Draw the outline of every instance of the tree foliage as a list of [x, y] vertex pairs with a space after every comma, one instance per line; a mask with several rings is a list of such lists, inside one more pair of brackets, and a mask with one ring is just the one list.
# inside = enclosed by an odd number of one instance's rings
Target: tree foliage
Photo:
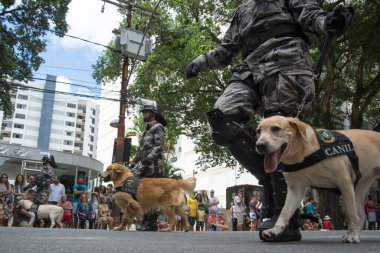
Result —
[[[139, 62], [135, 73], [135, 81], [129, 85], [128, 94], [131, 99], [138, 97], [146, 97], [156, 99], [164, 108], [169, 124], [168, 129], [174, 139], [180, 134], [186, 134], [195, 142], [196, 150], [201, 156], [197, 164], [204, 169], [220, 164], [232, 166], [237, 164], [226, 151], [213, 144], [210, 137], [208, 125], [204, 113], [212, 109], [217, 97], [221, 94], [230, 76], [228, 69], [202, 72], [198, 78], [186, 80], [184, 76], [184, 67], [197, 56], [213, 48], [221, 39], [234, 9], [241, 2], [236, 0], [171, 0], [162, 2], [159, 9], [160, 15], [150, 27], [148, 34], [155, 39], [153, 51], [146, 62]], [[321, 78], [317, 83], [317, 92], [313, 110], [306, 115], [306, 120], [320, 126], [342, 128], [343, 119], [350, 118], [353, 126], [361, 128], [364, 118], [375, 126], [379, 123], [379, 58], [380, 50], [378, 40], [380, 35], [379, 26], [379, 1], [354, 0], [349, 3], [354, 6], [356, 11], [353, 23], [347, 34], [336, 41], [325, 62], [325, 70]], [[115, 53], [105, 52], [95, 65], [95, 76], [98, 81], [113, 80], [120, 76], [122, 58]], [[312, 55], [316, 59], [323, 44], [323, 39], [314, 39], [311, 48]], [[133, 20], [133, 26], [146, 27], [148, 18], [135, 14]], [[339, 2], [321, 1], [325, 10], [330, 10]], [[142, 5], [152, 9], [157, 1], [136, 1]], [[165, 82], [160, 82], [158, 77], [164, 77]], [[349, 106], [342, 107], [344, 103]]]
[[9, 92], [12, 88], [12, 81], [21, 81], [25, 82], [32, 79], [32, 70], [37, 71], [43, 60], [39, 55], [46, 47], [46, 34], [51, 31], [56, 35], [61, 37], [67, 32], [68, 26], [66, 22], [66, 14], [68, 10], [68, 5], [71, 0], [24, 0], [20, 1], [12, 0], [1, 0], [0, 3], [0, 95], [0, 110], [4, 111], [6, 116], [10, 116], [12, 109]]

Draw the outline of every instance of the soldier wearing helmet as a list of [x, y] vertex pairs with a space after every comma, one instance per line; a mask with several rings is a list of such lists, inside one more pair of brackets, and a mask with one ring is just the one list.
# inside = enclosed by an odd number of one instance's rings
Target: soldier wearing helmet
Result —
[[[130, 167], [134, 175], [141, 178], [148, 177], [163, 177], [163, 158], [164, 142], [166, 121], [162, 115], [161, 111], [157, 103], [151, 100], [141, 99], [143, 106], [142, 111], [144, 122], [148, 122], [139, 144], [139, 147], [135, 156], [131, 162]], [[150, 214], [145, 214], [143, 222], [137, 228], [137, 230], [144, 231], [157, 231], [157, 214], [153, 209]]]
[[56, 163], [55, 164], [54, 156], [50, 155], [43, 155], [42, 159], [42, 168], [41, 172], [37, 174], [34, 181], [30, 182], [28, 188], [32, 188], [32, 187], [36, 186], [37, 194], [37, 195], [34, 201], [37, 204], [46, 204], [48, 199], [49, 187], [51, 183], [53, 183], [55, 176], [54, 169], [52, 168], [56, 168], [58, 167]]

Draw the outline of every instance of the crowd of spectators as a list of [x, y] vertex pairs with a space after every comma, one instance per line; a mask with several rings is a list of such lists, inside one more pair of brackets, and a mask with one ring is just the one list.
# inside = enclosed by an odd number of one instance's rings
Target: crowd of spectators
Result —
[[[53, 183], [49, 186], [48, 204], [57, 205], [63, 208], [64, 212], [62, 219], [64, 226], [68, 228], [111, 229], [120, 223], [120, 211], [113, 202], [113, 185], [95, 187], [90, 193], [83, 178], [79, 177], [72, 190], [73, 195], [72, 202], [68, 200], [65, 186], [60, 183], [59, 177], [55, 177]], [[260, 219], [260, 202], [258, 196], [252, 196], [250, 202], [245, 205], [243, 191], [239, 190], [234, 197], [229, 210], [219, 210], [219, 200], [212, 189], [209, 196], [207, 190], [202, 190], [191, 196], [187, 196], [187, 207], [186, 212], [190, 225], [190, 231], [225, 231], [230, 229], [234, 231], [255, 231]], [[35, 180], [35, 175], [29, 175], [26, 181], [23, 175], [19, 174], [14, 178], [14, 185], [11, 184], [7, 174], [2, 173], [0, 177], [0, 226], [29, 226], [21, 219], [23, 212], [17, 204], [20, 199], [34, 199], [35, 191], [27, 191], [29, 184]], [[306, 230], [334, 230], [334, 225], [329, 215], [319, 216], [317, 202], [312, 198], [307, 198], [299, 208], [303, 219], [301, 229]], [[369, 195], [366, 199], [364, 208], [366, 216], [366, 221], [363, 225], [364, 229], [375, 230], [380, 230], [380, 203], [375, 203]], [[157, 221], [159, 231], [168, 227], [167, 216], [161, 214]], [[185, 222], [177, 215], [176, 231], [181, 231], [185, 229]], [[37, 226], [48, 226], [48, 221], [39, 221]]]
[[[113, 229], [113, 219], [111, 216], [113, 199], [112, 198], [113, 188], [112, 184], [105, 186], [95, 187], [93, 191], [89, 192], [82, 177], [78, 177], [77, 184], [75, 184], [72, 190], [73, 194], [72, 202], [68, 200], [66, 193], [66, 189], [64, 185], [60, 183], [59, 177], [54, 177], [54, 181], [49, 186], [49, 192], [46, 204], [55, 205], [62, 207], [64, 211], [62, 219], [65, 228], [91, 228]], [[19, 174], [14, 178], [14, 184], [11, 184], [6, 173], [2, 173], [0, 177], [0, 226], [29, 226], [28, 222], [29, 218], [28, 213], [18, 205], [19, 200], [24, 199], [34, 200], [37, 192], [35, 188], [29, 187], [35, 179], [35, 175], [29, 175], [27, 184], [23, 175]], [[34, 226], [45, 227], [49, 225], [47, 220], [38, 220]]]

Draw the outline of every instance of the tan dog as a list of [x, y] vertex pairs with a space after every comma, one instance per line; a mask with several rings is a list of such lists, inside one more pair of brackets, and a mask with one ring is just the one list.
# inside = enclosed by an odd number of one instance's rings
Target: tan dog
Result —
[[[142, 178], [137, 189], [136, 196], [137, 201], [133, 199], [131, 194], [121, 191], [114, 194], [113, 197], [116, 203], [123, 211], [122, 221], [119, 227], [115, 227], [114, 230], [123, 230], [127, 224], [129, 226], [135, 217], [140, 218], [142, 217], [143, 213], [151, 212], [152, 209], [157, 207], [167, 215], [169, 219], [169, 227], [163, 231], [170, 231], [176, 223], [176, 214], [180, 216], [186, 223], [187, 230], [190, 226], [186, 215], [183, 208], [186, 204], [184, 196], [185, 192], [189, 194], [193, 194], [196, 182], [196, 178], [191, 178], [183, 180], [178, 180], [167, 178]], [[122, 187], [127, 178], [132, 177], [133, 173], [126, 167], [120, 164], [115, 163], [108, 166], [106, 170], [99, 175], [106, 182], [112, 181], [115, 188]]]
[[[332, 157], [319, 162], [307, 168], [301, 170], [289, 172], [284, 172], [288, 190], [285, 204], [278, 219], [274, 228], [263, 231], [263, 237], [269, 240], [280, 234], [288, 223], [290, 218], [296, 210], [304, 195], [309, 187], [313, 186], [325, 188], [338, 188], [342, 194], [347, 208], [348, 230], [346, 234], [343, 238], [343, 242], [356, 243], [360, 242], [359, 236], [365, 220], [364, 205], [365, 196], [369, 189], [376, 179], [380, 177], [380, 133], [366, 130], [343, 130], [337, 131], [347, 136], [353, 144], [355, 152], [359, 159], [359, 167], [362, 177], [354, 188], [355, 175], [350, 161], [346, 155]], [[287, 118], [279, 116], [274, 116], [261, 121], [257, 129], [258, 139], [256, 143], [257, 151], [265, 155], [264, 165], [266, 173], [271, 173], [275, 171], [280, 162], [286, 165], [290, 165], [303, 162], [304, 158], [316, 151], [320, 148], [318, 140], [312, 127], [294, 118]]]
[[[51, 224], [50, 228], [53, 228], [57, 223], [60, 228], [63, 228], [63, 225], [61, 221], [62, 220], [63, 212], [63, 208], [55, 205], [45, 204], [41, 205], [40, 204], [38, 208], [37, 215], [38, 219], [45, 219], [49, 218], [51, 222]], [[24, 199], [23, 199], [19, 201], [20, 205], [27, 210], [28, 210], [32, 207], [33, 203], [32, 201]], [[32, 227], [35, 221], [36, 217], [35, 218], [35, 213], [31, 211], [27, 211], [31, 216], [29, 223], [29, 227]]]

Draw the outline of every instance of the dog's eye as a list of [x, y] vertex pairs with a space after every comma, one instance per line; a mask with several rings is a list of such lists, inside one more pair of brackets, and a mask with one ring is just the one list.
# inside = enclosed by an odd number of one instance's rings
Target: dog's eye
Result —
[[260, 135], [261, 131], [261, 129], [257, 129], [256, 132], [257, 135]]
[[272, 132], [277, 132], [281, 130], [280, 128], [276, 126], [272, 126], [271, 129]]

